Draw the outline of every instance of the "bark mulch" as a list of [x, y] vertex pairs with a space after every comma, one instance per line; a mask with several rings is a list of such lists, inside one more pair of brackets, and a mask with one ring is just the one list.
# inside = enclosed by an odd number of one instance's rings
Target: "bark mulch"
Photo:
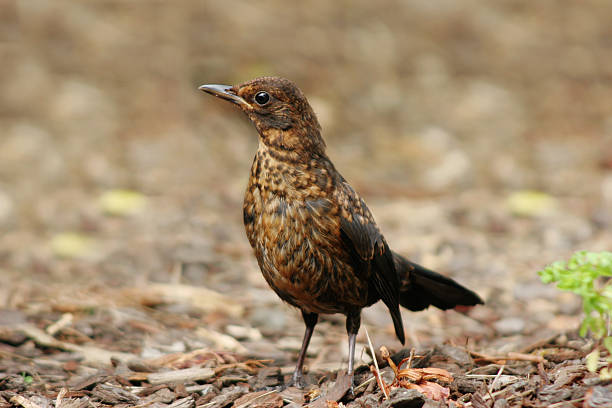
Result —
[[586, 369], [585, 356], [593, 347], [593, 342], [580, 338], [575, 333], [559, 334], [537, 342], [521, 350], [490, 355], [477, 352], [463, 346], [444, 344], [422, 350], [403, 349], [390, 356], [385, 347], [376, 351], [378, 367], [363, 365], [356, 369], [354, 392], [349, 390], [350, 382], [343, 372], [319, 370], [309, 372], [307, 378], [310, 385], [304, 390], [283, 387], [290, 376], [290, 365], [282, 366], [271, 360], [249, 359], [247, 353], [218, 351], [208, 348], [166, 354], [153, 358], [145, 358], [120, 348], [127, 344], [118, 338], [79, 343], [76, 330], [58, 330], [53, 336], [29, 321], [0, 327], [0, 408], [9, 407], [39, 408], [48, 407], [77, 408], [115, 406], [122, 407], [154, 407], [193, 408], [310, 406], [315, 407], [442, 407], [446, 406], [469, 407], [612, 407], [612, 385]]

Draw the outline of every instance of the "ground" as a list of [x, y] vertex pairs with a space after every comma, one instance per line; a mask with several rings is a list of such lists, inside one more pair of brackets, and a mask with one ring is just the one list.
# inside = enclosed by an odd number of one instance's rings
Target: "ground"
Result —
[[[508, 1], [485, 5], [479, 2], [389, 2], [388, 8], [367, 0], [348, 3], [316, 1], [290, 7], [272, 0], [259, 3], [200, 1], [140, 3], [103, 0], [88, 3], [31, 1], [3, 3], [0, 28], [0, 276], [0, 405], [31, 408], [49, 406], [277, 406], [339, 399], [346, 406], [445, 404], [472, 406], [610, 406], [610, 386], [585, 368], [585, 355], [595, 347], [593, 339], [579, 337], [581, 299], [539, 282], [537, 270], [578, 250], [604, 251], [612, 248], [612, 92], [611, 3], [595, 0], [560, 6], [557, 2]], [[392, 248], [418, 262], [450, 276], [479, 293], [487, 304], [465, 311], [402, 312], [409, 345], [402, 350], [384, 306], [366, 308], [358, 340], [355, 394], [344, 398], [347, 343], [342, 316], [326, 316], [317, 327], [307, 360], [310, 394], [280, 387], [292, 372], [304, 329], [298, 312], [280, 302], [261, 276], [243, 231], [240, 205], [258, 136], [236, 109], [195, 90], [201, 83], [238, 83], [266, 73], [290, 77], [304, 90], [320, 119], [331, 159], [369, 205]], [[411, 368], [442, 368], [454, 375], [449, 383], [439, 371], [424, 388], [450, 394], [423, 400], [419, 392], [392, 385], [388, 403], [373, 378], [366, 328], [379, 359], [385, 384], [393, 384], [393, 371], [379, 354], [382, 346], [406, 358], [414, 348]]]

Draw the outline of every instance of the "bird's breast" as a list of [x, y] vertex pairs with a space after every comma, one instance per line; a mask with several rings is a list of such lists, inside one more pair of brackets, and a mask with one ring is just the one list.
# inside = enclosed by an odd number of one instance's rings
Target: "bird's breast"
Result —
[[[367, 297], [367, 282], [361, 281], [353, 271], [350, 256], [341, 238], [340, 225], [340, 211], [329, 175], [324, 169], [288, 168], [267, 155], [258, 153], [253, 165], [244, 201], [244, 220], [247, 236], [254, 251], [264, 278], [282, 299], [309, 312], [324, 313], [344, 312], [354, 305], [363, 305]], [[337, 288], [346, 287], [342, 301], [338, 301]]]

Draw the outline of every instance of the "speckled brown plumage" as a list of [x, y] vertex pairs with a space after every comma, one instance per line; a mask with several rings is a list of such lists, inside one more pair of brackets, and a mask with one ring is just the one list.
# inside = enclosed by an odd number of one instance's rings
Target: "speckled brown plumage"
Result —
[[310, 338], [319, 314], [341, 313], [347, 316], [347, 331], [349, 335], [349, 374], [352, 374], [355, 337], [360, 325], [360, 310], [382, 299], [389, 309], [398, 339], [404, 344], [404, 332], [399, 308], [399, 304], [411, 310], [421, 310], [431, 305], [446, 309], [459, 305], [474, 305], [482, 302], [477, 295], [454, 281], [411, 262], [391, 251], [366, 204], [340, 174], [326, 155], [320, 126], [312, 109], [301, 91], [291, 82], [283, 78], [263, 77], [237, 86], [203, 85], [200, 89], [237, 104], [253, 122], [259, 134], [259, 146], [253, 162], [244, 202], [243, 213], [246, 232], [265, 280], [283, 300], [301, 310], [306, 324], [306, 331], [293, 380], [298, 386], [302, 379], [302, 366]]

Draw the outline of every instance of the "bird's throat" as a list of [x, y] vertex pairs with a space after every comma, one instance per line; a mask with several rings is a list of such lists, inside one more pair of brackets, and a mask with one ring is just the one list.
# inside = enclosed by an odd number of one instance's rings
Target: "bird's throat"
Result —
[[270, 129], [260, 133], [259, 151], [267, 153], [276, 160], [284, 162], [288, 164], [306, 164], [317, 157], [325, 155], [325, 146], [319, 134], [313, 136], [296, 129], [285, 130], [275, 129]]

